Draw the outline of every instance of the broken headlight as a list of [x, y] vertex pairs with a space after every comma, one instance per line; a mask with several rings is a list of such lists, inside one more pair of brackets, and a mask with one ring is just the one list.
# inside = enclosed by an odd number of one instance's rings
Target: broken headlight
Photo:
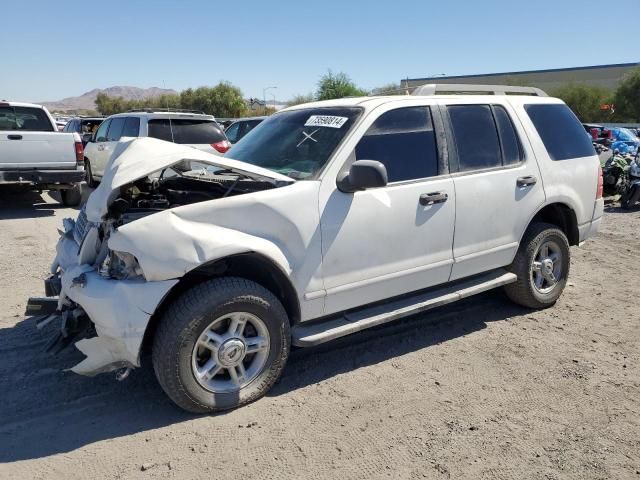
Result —
[[104, 277], [120, 280], [131, 279], [144, 276], [143, 272], [136, 258], [131, 254], [126, 252], [110, 251], [109, 252], [105, 259], [100, 266], [99, 273]]

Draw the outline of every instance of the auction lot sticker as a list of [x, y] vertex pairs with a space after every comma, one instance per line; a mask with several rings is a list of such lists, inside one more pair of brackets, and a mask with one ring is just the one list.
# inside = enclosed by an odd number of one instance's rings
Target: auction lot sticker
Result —
[[308, 118], [304, 125], [305, 126], [329, 127], [332, 128], [341, 128], [348, 119], [348, 117], [335, 116], [323, 115], [313, 115]]

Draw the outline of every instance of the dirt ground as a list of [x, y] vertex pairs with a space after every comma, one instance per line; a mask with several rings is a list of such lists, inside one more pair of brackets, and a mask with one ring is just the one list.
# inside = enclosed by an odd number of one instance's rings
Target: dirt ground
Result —
[[556, 307], [543, 311], [530, 311], [510, 304], [499, 290], [387, 326], [355, 335], [318, 348], [294, 351], [281, 381], [267, 397], [239, 410], [215, 416], [193, 416], [176, 409], [162, 393], [149, 366], [133, 372], [126, 381], [116, 382], [112, 373], [88, 379], [63, 371], [83, 358], [73, 347], [54, 358], [42, 351], [52, 331], [39, 332], [22, 314], [27, 296], [43, 294], [42, 282], [53, 256], [57, 228], [64, 216], [76, 216], [76, 211], [58, 206], [48, 194], [0, 195], [0, 479], [89, 478], [147, 479], [156, 478], [257, 478], [272, 479], [331, 478], [354, 479], [390, 478], [397, 479], [640, 479], [640, 319], [638, 293], [640, 269], [640, 211], [630, 213], [609, 207], [600, 234], [580, 248], [573, 248], [570, 283]]

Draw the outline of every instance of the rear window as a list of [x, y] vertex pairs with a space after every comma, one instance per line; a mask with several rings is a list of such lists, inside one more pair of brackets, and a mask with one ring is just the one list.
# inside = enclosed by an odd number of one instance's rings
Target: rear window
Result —
[[159, 139], [179, 144], [211, 144], [226, 140], [224, 133], [216, 122], [211, 120], [187, 119], [152, 119], [148, 121], [148, 136]]
[[44, 131], [45, 132], [55, 131], [54, 128], [44, 110], [38, 108], [2, 106], [0, 109], [0, 130]]
[[595, 151], [590, 138], [585, 132], [584, 128], [570, 108], [563, 104], [525, 104], [525, 109], [540, 136], [551, 159], [556, 161], [574, 158], [580, 158], [595, 155]]

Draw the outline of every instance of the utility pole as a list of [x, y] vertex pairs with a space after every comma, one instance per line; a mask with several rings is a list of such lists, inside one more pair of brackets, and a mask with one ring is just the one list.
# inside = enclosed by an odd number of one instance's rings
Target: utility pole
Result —
[[264, 114], [266, 115], [267, 108], [266, 99], [266, 91], [270, 89], [277, 89], [277, 86], [269, 86], [271, 87], [267, 87], [263, 88], [263, 96]]

